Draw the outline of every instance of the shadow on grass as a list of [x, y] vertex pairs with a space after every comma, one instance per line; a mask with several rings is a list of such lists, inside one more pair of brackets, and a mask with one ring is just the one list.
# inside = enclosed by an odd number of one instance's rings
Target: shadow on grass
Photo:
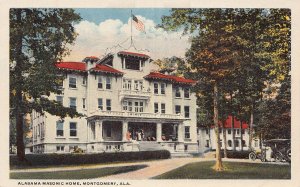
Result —
[[209, 161], [205, 162], [200, 162], [188, 164], [176, 169], [155, 177], [152, 179], [291, 179], [291, 165], [279, 165], [256, 163], [249, 163], [227, 162], [223, 162], [224, 166], [226, 167], [226, 171], [216, 172], [212, 168], [215, 163], [214, 161]]
[[109, 167], [94, 169], [87, 169], [75, 170], [65, 171], [45, 172], [16, 172], [10, 173], [10, 178], [13, 179], [89, 179], [101, 177], [111, 175], [133, 171], [141, 169], [142, 169], [149, 166], [146, 165], [136, 165], [132, 166], [111, 167]]

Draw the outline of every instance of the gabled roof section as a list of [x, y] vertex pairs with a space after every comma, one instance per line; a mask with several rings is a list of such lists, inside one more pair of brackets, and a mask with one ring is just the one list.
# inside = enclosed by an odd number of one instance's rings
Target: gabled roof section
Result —
[[110, 73], [118, 75], [123, 75], [124, 73], [115, 69], [111, 67], [110, 66], [97, 64], [95, 68], [92, 68], [92, 71], [104, 72], [105, 73]]
[[57, 68], [62, 69], [70, 70], [79, 71], [85, 72], [86, 70], [86, 64], [82, 62], [58, 62], [56, 65]]
[[189, 79], [184, 79], [186, 78], [171, 75], [167, 75], [157, 72], [152, 72], [144, 77], [145, 79], [160, 80], [164, 80], [180, 84], [195, 84], [197, 81]]
[[[82, 62], [59, 62], [55, 65], [60, 69], [65, 70], [76, 71], [83, 72], [87, 72], [86, 67], [86, 63]], [[123, 72], [121, 72], [111, 67], [105, 65], [101, 65], [97, 64], [95, 68], [92, 68], [92, 71], [108, 73], [119, 75], [123, 75]]]
[[132, 52], [125, 51], [122, 51], [118, 52], [118, 55], [123, 56], [129, 56], [143, 58], [147, 59], [150, 58], [149, 56], [145, 54]]

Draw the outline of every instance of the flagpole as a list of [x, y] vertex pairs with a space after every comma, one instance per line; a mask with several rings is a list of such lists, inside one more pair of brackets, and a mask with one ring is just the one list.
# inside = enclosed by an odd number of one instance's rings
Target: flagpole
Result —
[[132, 12], [132, 8], [131, 11], [131, 19], [130, 17], [131, 23], [131, 42], [130, 46], [132, 46], [133, 42], [132, 37], [132, 17], [133, 19]]

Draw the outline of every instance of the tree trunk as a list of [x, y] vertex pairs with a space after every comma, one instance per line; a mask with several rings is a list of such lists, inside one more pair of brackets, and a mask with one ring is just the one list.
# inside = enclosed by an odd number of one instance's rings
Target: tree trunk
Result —
[[[234, 115], [232, 112], [231, 116], [232, 114], [231, 127], [231, 131], [232, 135], [231, 133], [232, 137], [232, 150], [235, 151], [236, 150], [235, 145], [235, 140], [234, 125]], [[230, 93], [230, 101], [232, 110], [233, 110], [232, 103], [233, 105], [233, 100], [232, 102], [233, 98], [232, 93]]]
[[223, 134], [224, 148], [224, 158], [228, 158], [227, 153], [227, 142], [226, 133], [225, 124], [224, 123], [226, 122], [223, 122]]
[[253, 110], [252, 108], [250, 118], [249, 133], [249, 150], [253, 149], [252, 148], [252, 144], [253, 134], [252, 136], [253, 130]]
[[220, 142], [219, 129], [218, 120], [219, 122], [218, 115], [218, 89], [217, 82], [214, 82], [214, 115], [214, 121], [216, 141], [216, 146], [217, 144], [216, 151], [216, 162], [214, 168], [216, 171], [220, 171], [224, 170], [222, 162], [221, 153], [221, 147]]
[[241, 146], [240, 150], [243, 151], [243, 139], [242, 128], [243, 130], [242, 125], [242, 120], [240, 120], [240, 134]]
[[[19, 161], [25, 161], [25, 150], [24, 141], [23, 116], [23, 99], [21, 87], [17, 85], [16, 88], [16, 94], [15, 98], [16, 100], [15, 102], [16, 122], [17, 148], [17, 154]], [[17, 42], [16, 61], [16, 65], [15, 70], [17, 79], [19, 80], [18, 84], [22, 84], [22, 63], [23, 65], [22, 56], [22, 31], [20, 31]], [[18, 22], [21, 23], [22, 21], [21, 16], [22, 10], [18, 10], [17, 15], [16, 14]]]
[[232, 129], [231, 127], [232, 134], [232, 141], [233, 151], [237, 150], [236, 149], [235, 142], [235, 136], [234, 123], [234, 116], [232, 113], [232, 121], [231, 119], [232, 123]]

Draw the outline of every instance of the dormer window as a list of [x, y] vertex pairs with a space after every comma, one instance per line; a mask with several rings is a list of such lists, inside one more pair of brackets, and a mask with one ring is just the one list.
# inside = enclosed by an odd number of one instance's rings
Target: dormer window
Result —
[[125, 67], [126, 69], [135, 70], [140, 70], [140, 60], [138, 59], [130, 58], [126, 58], [125, 60], [126, 62]]

